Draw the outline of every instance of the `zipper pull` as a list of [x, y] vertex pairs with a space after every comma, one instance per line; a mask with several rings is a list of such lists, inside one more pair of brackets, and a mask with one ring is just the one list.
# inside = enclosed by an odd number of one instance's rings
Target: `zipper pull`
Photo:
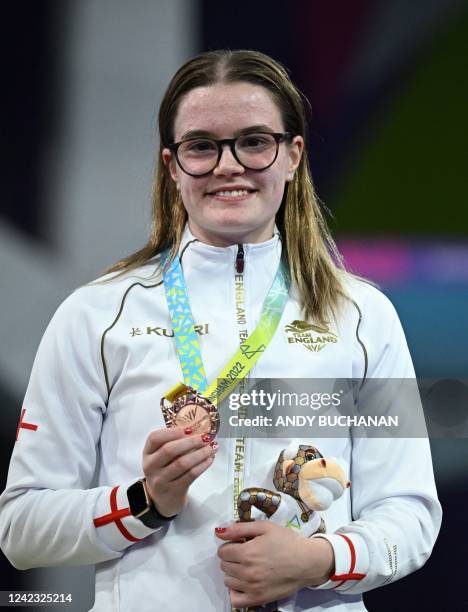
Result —
[[238, 244], [238, 251], [237, 253], [235, 266], [238, 274], [242, 274], [244, 271], [244, 251], [243, 246], [242, 244]]

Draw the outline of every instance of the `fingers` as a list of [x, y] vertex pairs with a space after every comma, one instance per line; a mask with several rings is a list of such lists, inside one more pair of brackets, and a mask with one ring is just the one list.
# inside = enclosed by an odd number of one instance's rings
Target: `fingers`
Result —
[[221, 545], [218, 549], [218, 556], [223, 562], [227, 562], [233, 564], [240, 564], [244, 562], [245, 556], [245, 550], [243, 545], [239, 543], [234, 543], [232, 542]]
[[266, 520], [260, 520], [262, 521], [238, 522], [234, 523], [226, 527], [222, 530], [215, 532], [218, 537], [223, 540], [233, 541], [236, 540], [251, 539], [266, 533], [270, 529], [274, 528], [275, 525]]
[[234, 600], [242, 596], [246, 597], [252, 585], [253, 581], [250, 579], [249, 574], [243, 564], [221, 561], [220, 566], [225, 575], [224, 578], [224, 583], [231, 591], [231, 600], [234, 604]]
[[238, 608], [242, 609], [251, 606], [261, 605], [265, 603], [264, 599], [261, 594], [255, 595], [253, 593], [249, 593], [241, 592], [232, 588], [231, 587], [230, 593], [231, 603], [234, 608]]
[[[250, 582], [248, 570], [246, 568], [242, 563], [233, 563], [225, 561], [221, 561], [220, 566], [223, 572], [228, 576], [236, 579], [243, 582], [245, 587], [245, 583]], [[234, 585], [232, 588], [236, 588], [236, 590], [245, 590], [245, 588], [241, 589], [237, 589]]]
[[158, 430], [153, 432], [148, 436], [143, 453], [143, 464], [150, 464], [152, 468], [162, 468], [170, 464], [178, 457], [192, 452], [207, 445], [211, 440], [200, 435], [188, 435], [180, 428], [174, 428], [173, 436], [163, 435], [164, 432], [172, 430]]
[[152, 431], [147, 437], [143, 451], [145, 454], [150, 454], [158, 450], [162, 446], [168, 442], [186, 437], [182, 428], [176, 427], [172, 428], [168, 428]]
[[173, 481], [172, 480], [173, 484], [177, 485], [182, 488], [187, 488], [202, 474], [211, 466], [214, 460], [215, 455], [215, 451], [211, 451], [211, 454], [207, 458]]
[[225, 561], [221, 561], [220, 565], [221, 569], [224, 573], [224, 585], [230, 589], [231, 602], [235, 608], [242, 608], [254, 605], [266, 603], [264, 589], [256, 574], [251, 571], [244, 563], [233, 563]]
[[[196, 479], [202, 472], [198, 470], [203, 469], [202, 465], [209, 459], [213, 458], [215, 452], [209, 443], [203, 443], [202, 447], [176, 456], [170, 463], [160, 470], [161, 479], [168, 483], [174, 481], [178, 484], [183, 484], [177, 481], [187, 476], [190, 480], [192, 473]], [[150, 463], [150, 469], [158, 467], [156, 462]]]
[[244, 591], [245, 587], [245, 583], [242, 581], [238, 579], [228, 575], [225, 575], [224, 580], [224, 582], [225, 586], [239, 593]]
[[217, 449], [213, 447], [208, 443], [204, 443], [203, 447], [176, 458], [173, 463], [161, 468], [154, 466], [158, 451], [150, 455], [144, 455], [143, 462], [143, 470], [145, 475], [147, 490], [156, 507], [163, 516], [172, 516], [179, 513], [186, 503], [187, 499], [187, 492], [190, 484], [212, 464]]

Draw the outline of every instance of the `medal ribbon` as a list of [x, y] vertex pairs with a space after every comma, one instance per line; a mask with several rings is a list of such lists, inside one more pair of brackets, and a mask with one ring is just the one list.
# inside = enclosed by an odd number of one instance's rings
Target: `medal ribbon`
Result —
[[[240, 346], [209, 387], [203, 364], [199, 342], [194, 328], [195, 324], [190, 305], [179, 257], [177, 255], [163, 274], [163, 281], [179, 359], [185, 384], [201, 392], [208, 399], [215, 404], [227, 396], [248, 373], [258, 360], [269, 344], [278, 326], [287, 300], [290, 283], [289, 275], [284, 265], [280, 263], [272, 284], [264, 302], [259, 323], [252, 333]], [[164, 396], [170, 401], [180, 388], [180, 383]], [[169, 255], [168, 250], [162, 254], [162, 265], [164, 271]]]

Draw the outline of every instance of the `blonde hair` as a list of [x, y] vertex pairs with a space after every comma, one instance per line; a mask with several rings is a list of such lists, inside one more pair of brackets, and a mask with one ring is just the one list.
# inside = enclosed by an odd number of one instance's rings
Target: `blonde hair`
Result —
[[[187, 217], [181, 197], [161, 157], [162, 150], [174, 141], [174, 123], [181, 98], [194, 88], [222, 82], [229, 83], [242, 81], [262, 86], [270, 92], [280, 111], [286, 132], [306, 138], [306, 125], [304, 105], [301, 94], [291, 81], [285, 68], [275, 60], [260, 52], [248, 50], [218, 50], [203, 53], [186, 62], [174, 75], [162, 100], [159, 112], [160, 149], [156, 166], [152, 198], [152, 225], [149, 240], [142, 249], [117, 262], [107, 272], [123, 273], [134, 270], [165, 249], [170, 249], [172, 259], [178, 251]], [[297, 285], [304, 316], [325, 324], [330, 314], [337, 312], [340, 297], [344, 292], [342, 283], [343, 269], [342, 259], [331, 236], [319, 205], [312, 182], [307, 153], [305, 149], [292, 182], [287, 183], [282, 203], [276, 217], [276, 222], [282, 238], [284, 260], [288, 265], [293, 282]]]

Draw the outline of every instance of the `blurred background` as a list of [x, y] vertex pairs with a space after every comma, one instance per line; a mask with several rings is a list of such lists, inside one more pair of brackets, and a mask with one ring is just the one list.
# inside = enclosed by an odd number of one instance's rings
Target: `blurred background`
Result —
[[[311, 104], [308, 147], [318, 196], [330, 211], [330, 222], [349, 269], [375, 281], [395, 304], [403, 324], [419, 378], [468, 379], [468, 120], [468, 2], [464, 0], [299, 0], [289, 3], [277, 0], [225, 3], [213, 0], [46, 0], [28, 3], [7, 3], [3, 10], [3, 155], [0, 215], [0, 283], [2, 300], [0, 367], [1, 430], [0, 435], [0, 488], [4, 487], [25, 388], [39, 340], [57, 305], [77, 286], [92, 279], [115, 260], [140, 248], [149, 231], [152, 170], [158, 138], [155, 125], [158, 105], [168, 81], [180, 64], [199, 51], [218, 48], [251, 48], [266, 52], [286, 65]], [[369, 610], [413, 610], [415, 604], [430, 610], [467, 610], [462, 593], [468, 569], [462, 545], [468, 530], [468, 445], [449, 418], [444, 437], [431, 440], [438, 490], [446, 516], [432, 557], [420, 572], [364, 596]], [[0, 588], [73, 592], [73, 610], [87, 610], [93, 602], [93, 569], [80, 567], [17, 572], [0, 553]]]

